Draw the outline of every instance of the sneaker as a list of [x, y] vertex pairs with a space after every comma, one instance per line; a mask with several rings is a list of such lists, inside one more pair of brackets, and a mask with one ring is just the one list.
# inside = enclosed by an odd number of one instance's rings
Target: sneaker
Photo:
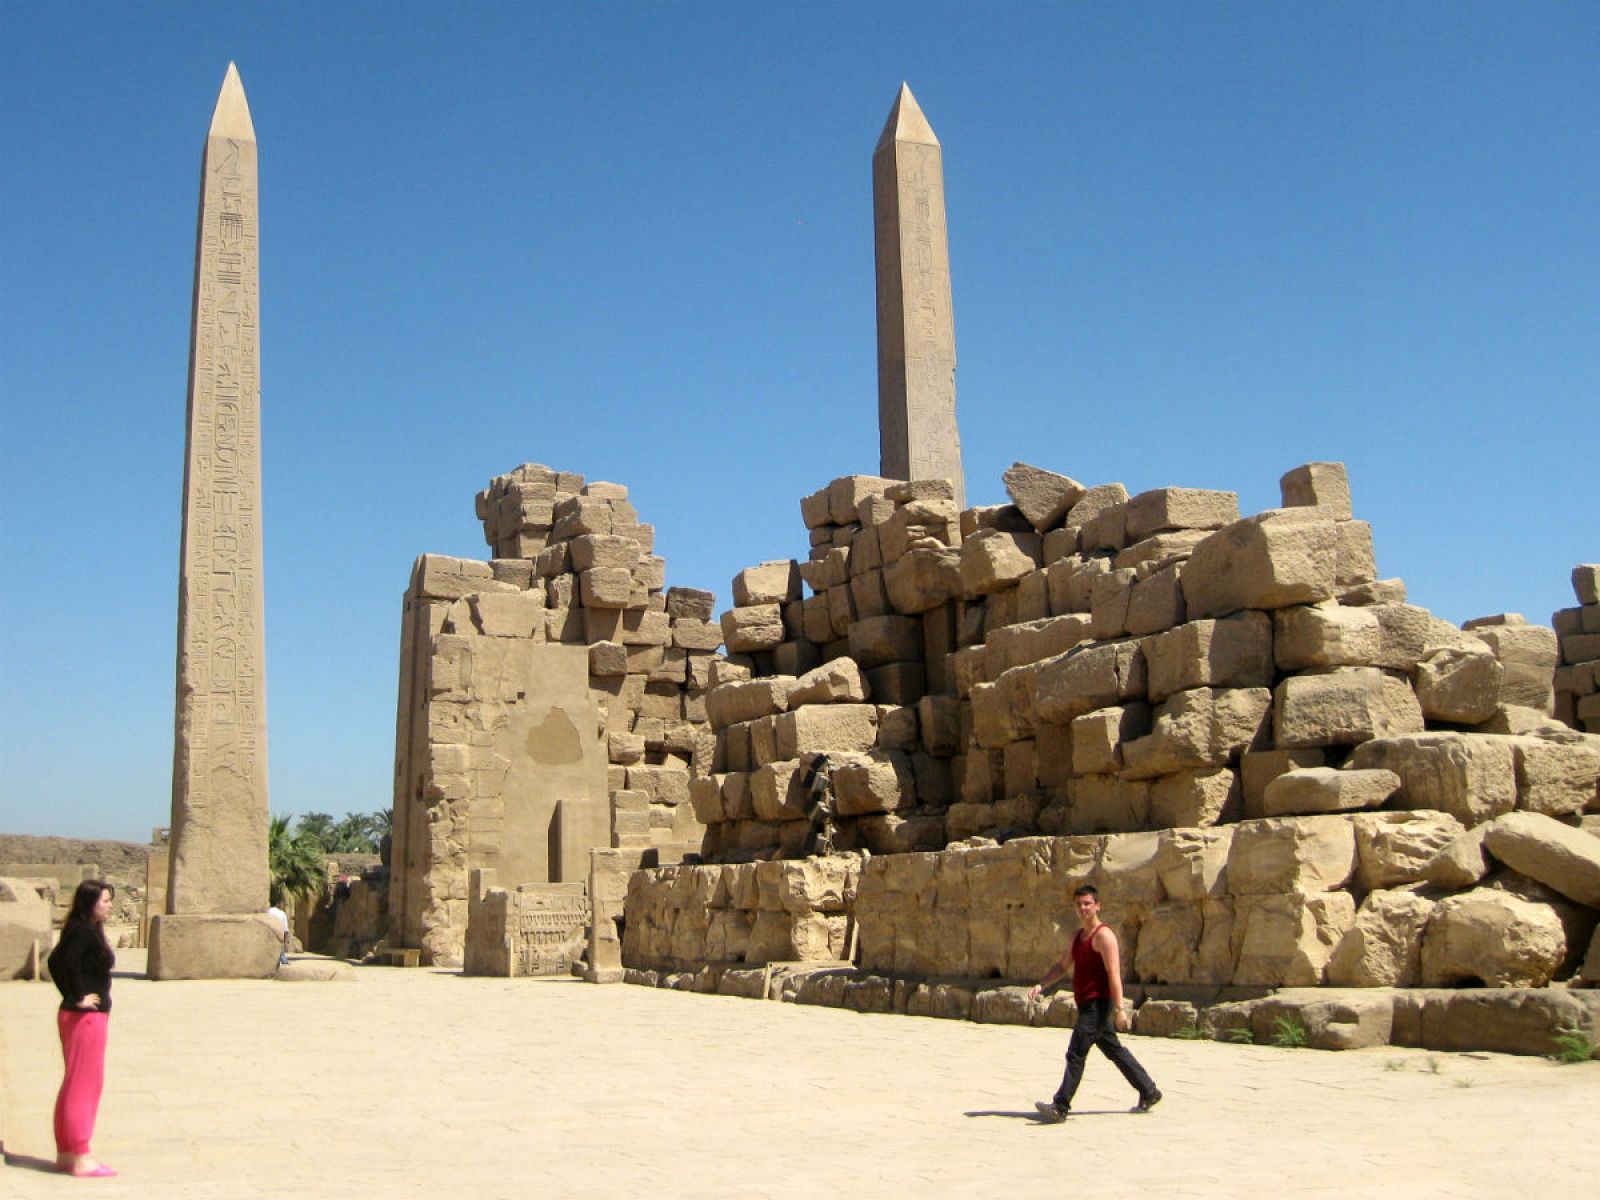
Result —
[[1140, 1114], [1147, 1113], [1162, 1100], [1162, 1094], [1158, 1089], [1141, 1098], [1138, 1103], [1129, 1111]]
[[1067, 1119], [1068, 1111], [1060, 1108], [1054, 1102], [1040, 1101], [1036, 1103], [1036, 1110], [1041, 1122], [1049, 1124], [1064, 1123]]

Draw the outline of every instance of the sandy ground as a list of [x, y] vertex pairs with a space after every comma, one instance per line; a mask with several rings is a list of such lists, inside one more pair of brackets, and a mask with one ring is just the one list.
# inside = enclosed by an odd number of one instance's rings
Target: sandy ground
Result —
[[52, 1174], [51, 1110], [60, 1072], [52, 987], [22, 982], [0, 985], [0, 1132], [6, 1153], [0, 1197], [457, 1197], [945, 1197], [1072, 1194], [1087, 1172], [1099, 1197], [1560, 1197], [1589, 1194], [1600, 1119], [1600, 1061], [1577, 1066], [1503, 1055], [1455, 1055], [1396, 1049], [1335, 1053], [1131, 1037], [1129, 1042], [1167, 1096], [1151, 1115], [1128, 1115], [1133, 1094], [1106, 1060], [1093, 1057], [1071, 1121], [1048, 1127], [1033, 1120], [1033, 1100], [1048, 1097], [1058, 1079], [1067, 1032], [892, 1016], [572, 981], [471, 979], [444, 971], [361, 968], [354, 983], [150, 982], [140, 978], [142, 951], [121, 952], [106, 1083], [94, 1151], [121, 1172], [114, 1180], [75, 1180]]

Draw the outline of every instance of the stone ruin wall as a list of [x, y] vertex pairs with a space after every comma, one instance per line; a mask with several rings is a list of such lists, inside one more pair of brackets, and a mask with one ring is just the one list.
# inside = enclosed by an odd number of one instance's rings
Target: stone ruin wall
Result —
[[687, 801], [691, 776], [710, 772], [714, 745], [705, 717], [705, 697], [721, 637], [710, 592], [664, 586], [665, 561], [653, 553], [654, 529], [640, 520], [623, 487], [528, 463], [493, 480], [477, 498], [477, 513], [494, 557], [486, 563], [426, 554], [417, 559], [405, 600], [396, 745], [395, 814], [389, 945], [421, 949], [424, 962], [459, 964], [467, 945], [472, 869], [492, 870], [504, 886], [585, 882], [592, 848], [616, 848], [628, 871], [646, 861], [673, 861], [701, 842], [703, 831]]
[[1574, 567], [1571, 583], [1579, 606], [1558, 610], [1552, 618], [1559, 642], [1561, 665], [1555, 673], [1555, 716], [1566, 724], [1590, 733], [1600, 733], [1600, 564], [1585, 564]]
[[[1354, 519], [1343, 467], [1324, 463], [1294, 469], [1282, 478], [1283, 508], [1240, 519], [1234, 493], [1170, 487], [1130, 497], [1119, 483], [1091, 488], [1020, 463], [1005, 474], [1012, 505], [956, 511], [949, 484], [846, 477], [801, 502], [813, 549], [807, 562], [770, 562], [740, 573], [722, 625], [731, 661], [717, 665], [705, 705], [716, 736], [714, 771], [690, 782], [708, 863], [637, 872], [628, 889], [623, 959], [637, 978], [748, 990], [752, 964], [841, 961], [900, 980], [905, 1004], [921, 979], [1036, 980], [1073, 929], [1070, 888], [1085, 878], [1099, 883], [1123, 939], [1130, 985], [1193, 989], [1213, 1003], [1241, 989], [1329, 985], [1361, 988], [1599, 982], [1600, 740], [1551, 717], [1558, 661], [1556, 633], [1508, 613], [1456, 627], [1407, 602], [1402, 582], [1378, 579], [1369, 525]], [[870, 852], [823, 871], [795, 862], [812, 831], [803, 779], [817, 753], [830, 759], [838, 850]], [[833, 974], [835, 1003], [857, 984]], [[814, 870], [839, 877], [812, 895]]]

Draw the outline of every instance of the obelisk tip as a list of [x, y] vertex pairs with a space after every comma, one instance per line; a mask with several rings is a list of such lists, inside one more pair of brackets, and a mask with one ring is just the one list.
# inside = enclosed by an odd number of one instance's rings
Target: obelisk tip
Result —
[[241, 79], [235, 63], [230, 62], [218, 96], [207, 138], [222, 138], [245, 141], [255, 141], [254, 129]]
[[940, 144], [907, 83], [902, 81], [900, 88], [877, 145], [875, 153], [896, 142], [914, 143], [935, 146]]

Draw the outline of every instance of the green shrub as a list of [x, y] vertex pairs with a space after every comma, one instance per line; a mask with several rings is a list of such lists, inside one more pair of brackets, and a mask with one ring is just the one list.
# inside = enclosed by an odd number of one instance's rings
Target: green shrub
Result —
[[1304, 1048], [1308, 1043], [1307, 1029], [1299, 1020], [1290, 1014], [1275, 1018], [1274, 1029], [1271, 1039], [1273, 1045], [1284, 1048]]
[[1567, 1064], [1574, 1064], [1589, 1061], [1596, 1055], [1597, 1046], [1587, 1033], [1575, 1028], [1560, 1028], [1552, 1036], [1555, 1050], [1552, 1056], [1556, 1061]]

